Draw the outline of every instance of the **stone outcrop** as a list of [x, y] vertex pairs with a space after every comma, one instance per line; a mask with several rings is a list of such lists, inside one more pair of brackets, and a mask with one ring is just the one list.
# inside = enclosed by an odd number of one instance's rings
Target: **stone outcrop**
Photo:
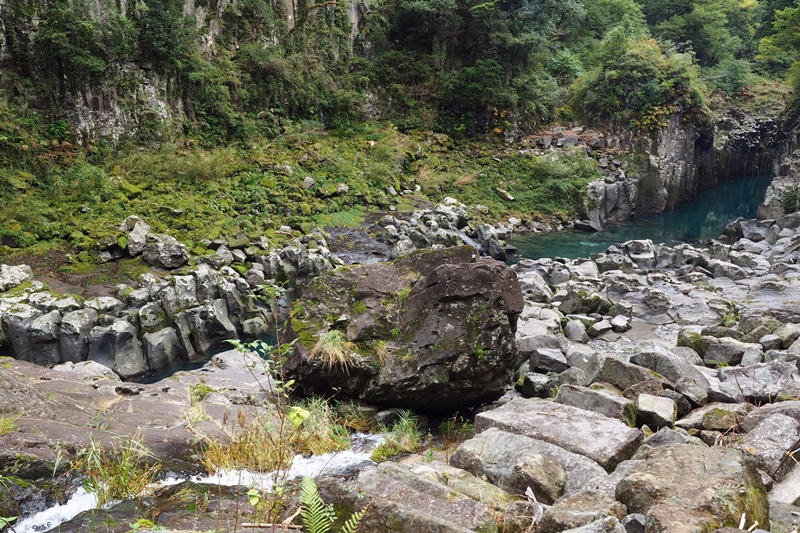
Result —
[[[779, 133], [777, 117], [748, 117], [729, 109], [722, 116], [716, 117], [714, 125], [702, 125], [696, 120], [687, 122], [680, 114], [673, 114], [666, 125], [658, 130], [649, 138], [634, 139], [624, 134], [618, 144], [628, 154], [643, 154], [632, 166], [601, 155], [597, 165], [604, 177], [589, 184], [586, 193], [585, 207], [590, 222], [597, 230], [608, 221], [628, 219], [637, 213], [663, 212], [692, 199], [698, 190], [715, 187], [721, 181], [737, 177], [747, 177], [768, 174], [777, 166], [783, 176], [790, 176], [792, 163], [777, 164], [784, 158], [787, 143]], [[781, 182], [775, 185], [760, 213], [759, 218], [777, 218], [781, 210], [781, 200], [790, 186]]]
[[489, 259], [479, 259], [473, 247], [463, 246], [449, 249], [412, 253], [392, 263], [341, 268], [316, 278], [308, 285], [295, 305], [286, 339], [298, 339], [285, 368], [305, 392], [344, 395], [383, 405], [415, 407], [426, 410], [443, 410], [490, 401], [503, 393], [518, 364], [518, 353], [515, 338], [517, 318], [522, 309], [522, 295], [515, 274], [502, 263]]

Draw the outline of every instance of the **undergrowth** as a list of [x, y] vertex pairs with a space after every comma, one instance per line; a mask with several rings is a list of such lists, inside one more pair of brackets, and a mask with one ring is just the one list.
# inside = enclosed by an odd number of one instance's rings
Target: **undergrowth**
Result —
[[[304, 232], [318, 225], [358, 225], [370, 212], [396, 205], [400, 210], [413, 208], [404, 197], [388, 194], [389, 186], [398, 191], [421, 189], [417, 195], [437, 202], [450, 195], [468, 204], [481, 203], [489, 208], [488, 221], [513, 215], [572, 215], [580, 208], [580, 194], [587, 182], [598, 176], [590, 158], [580, 152], [542, 156], [504, 151], [503, 145], [490, 142], [473, 146], [455, 142], [443, 135], [401, 132], [388, 124], [370, 123], [345, 138], [309, 124], [298, 125], [274, 140], [254, 138], [246, 144], [209, 148], [165, 144], [148, 148], [122, 146], [115, 150], [95, 150], [88, 158], [85, 148], [64, 145], [55, 156], [49, 150], [16, 160], [0, 170], [0, 198], [6, 207], [0, 214], [0, 236], [25, 249], [39, 243], [66, 244], [77, 251], [80, 262], [96, 263], [96, 242], [105, 237], [120, 238], [119, 223], [127, 216], [134, 213], [145, 219], [155, 232], [170, 232], [198, 255], [208, 253], [204, 239], [231, 238], [242, 231], [252, 239], [265, 234], [277, 245], [290, 237], [274, 231], [283, 224]], [[515, 196], [515, 202], [504, 201], [494, 193], [498, 185]], [[349, 186], [346, 195], [335, 191], [339, 182]], [[310, 189], [302, 186], [305, 176], [315, 180]], [[3, 247], [0, 255], [12, 253], [14, 249]]]
[[404, 453], [412, 453], [418, 451], [423, 443], [423, 436], [417, 416], [411, 411], [406, 410], [401, 412], [399, 417], [393, 424], [379, 428], [379, 432], [384, 434], [384, 442], [377, 447], [371, 455], [372, 460], [376, 462], [381, 462], [394, 456]]
[[138, 496], [153, 482], [161, 467], [152, 452], [144, 446], [140, 435], [113, 438], [108, 448], [92, 437], [89, 446], [79, 453], [71, 465], [86, 476], [84, 486], [87, 491], [95, 494], [100, 506], [111, 501]]

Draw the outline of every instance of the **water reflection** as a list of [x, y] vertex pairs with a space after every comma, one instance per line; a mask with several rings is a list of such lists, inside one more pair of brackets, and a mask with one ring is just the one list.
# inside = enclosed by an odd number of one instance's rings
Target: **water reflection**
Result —
[[753, 178], [732, 180], [723, 183], [715, 189], [699, 192], [692, 203], [683, 205], [661, 215], [644, 215], [628, 221], [610, 223], [600, 232], [592, 233], [572, 231], [524, 236], [507, 241], [519, 249], [520, 256], [534, 259], [559, 256], [572, 259], [603, 251], [609, 246], [633, 239], [652, 239], [655, 243], [676, 244], [682, 242], [692, 242], [719, 237], [727, 224], [739, 217], [753, 218], [771, 180], [769, 175]]

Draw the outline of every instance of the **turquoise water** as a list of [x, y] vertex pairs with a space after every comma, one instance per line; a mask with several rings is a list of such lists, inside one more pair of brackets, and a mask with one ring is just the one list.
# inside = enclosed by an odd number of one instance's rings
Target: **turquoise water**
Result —
[[610, 223], [600, 232], [569, 231], [527, 235], [507, 241], [518, 249], [520, 257], [536, 259], [546, 257], [562, 257], [572, 259], [589, 256], [594, 253], [603, 251], [611, 245], [634, 239], [652, 239], [655, 243], [676, 244], [683, 242], [693, 243], [719, 237], [727, 224], [740, 217], [753, 218], [771, 180], [769, 175], [758, 177], [725, 181], [715, 189], [698, 192], [693, 202], [678, 207], [661, 215], [643, 215], [627, 221]]

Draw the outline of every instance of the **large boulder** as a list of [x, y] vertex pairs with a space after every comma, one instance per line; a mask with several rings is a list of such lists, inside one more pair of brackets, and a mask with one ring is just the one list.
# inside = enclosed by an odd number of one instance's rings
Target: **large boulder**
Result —
[[522, 293], [515, 273], [503, 263], [477, 257], [473, 248], [465, 246], [440, 250], [414, 252], [394, 262], [339, 268], [310, 282], [297, 302], [284, 338], [297, 340], [285, 368], [306, 392], [356, 397], [375, 404], [411, 407], [427, 410], [444, 410], [491, 401], [502, 395], [520, 362], [515, 337], [517, 318], [523, 307]]
[[744, 512], [749, 523], [769, 524], [766, 492], [756, 469], [740, 451], [718, 447], [706, 447], [693, 444], [675, 444], [649, 450], [617, 486], [616, 493], [617, 500], [627, 506], [628, 513], [639, 513], [647, 515], [648, 531], [706, 532], [720, 526], [737, 524]]

